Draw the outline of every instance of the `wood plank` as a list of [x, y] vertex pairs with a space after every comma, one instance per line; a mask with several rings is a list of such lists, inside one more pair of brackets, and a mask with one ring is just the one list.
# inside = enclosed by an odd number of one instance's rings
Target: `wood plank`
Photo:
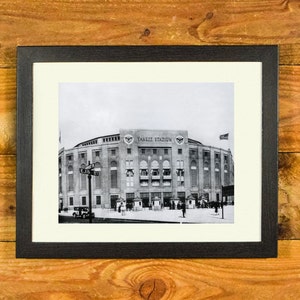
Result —
[[16, 119], [16, 69], [0, 69], [0, 154], [15, 154], [16, 150], [16, 129], [15, 125]]
[[[280, 153], [279, 156], [279, 239], [300, 239], [300, 205], [299, 201], [300, 187], [300, 153]], [[2, 201], [0, 203], [0, 241], [15, 241], [15, 185], [16, 181], [15, 172], [15, 156], [0, 156], [0, 193]]]
[[155, 0], [142, 1], [136, 0], [115, 0], [100, 2], [95, 0], [85, 1], [77, 1], [75, 5], [72, 1], [31, 1], [15, 0], [2, 2], [0, 6], [0, 42], [0, 67], [14, 67], [16, 63], [16, 45], [124, 45], [129, 44], [133, 45], [188, 44], [202, 45], [213, 44], [281, 44], [281, 64], [300, 64], [300, 37], [298, 29], [300, 24], [299, 13], [300, 9], [297, 0], [288, 1], [284, 0], [223, 1], [217, 0], [200, 2], [195, 0], [184, 1], [174, 0], [159, 1]]
[[16, 182], [16, 160], [15, 156], [0, 156], [0, 194], [1, 198], [0, 205], [0, 241], [15, 241], [16, 225], [15, 226], [16, 214], [16, 199], [15, 201], [16, 194], [15, 190]]
[[289, 239], [300, 238], [300, 204], [299, 200], [300, 188], [300, 153], [280, 153], [279, 156], [279, 224], [279, 237], [283, 239]]
[[265, 299], [300, 299], [300, 241], [279, 241], [279, 258], [270, 259], [138, 259], [127, 260], [123, 259], [74, 260], [48, 259], [15, 259], [15, 243], [0, 243], [0, 284], [1, 296], [9, 299], [146, 299], [247, 299]]
[[287, 66], [280, 69], [279, 94], [280, 103], [279, 104], [279, 128], [278, 132], [279, 136], [279, 150], [286, 152], [300, 152], [300, 134], [299, 136], [300, 128], [300, 66]]

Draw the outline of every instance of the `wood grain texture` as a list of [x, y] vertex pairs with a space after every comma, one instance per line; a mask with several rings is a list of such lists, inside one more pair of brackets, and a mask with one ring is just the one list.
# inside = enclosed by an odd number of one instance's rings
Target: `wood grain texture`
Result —
[[278, 131], [279, 135], [279, 151], [290, 152], [300, 152], [300, 84], [300, 67], [290, 66], [280, 68], [279, 93], [279, 127]]
[[279, 234], [280, 238], [291, 239], [297, 238], [298, 240], [300, 237], [300, 203], [299, 199], [300, 189], [300, 153], [280, 153], [279, 158]]
[[95, 0], [83, 1], [33, 1], [13, 0], [11, 1], [1, 1], [0, 10], [0, 66], [5, 67], [15, 66], [16, 60], [16, 46], [21, 45], [127, 45], [193, 44], [198, 45], [215, 44], [281, 44], [281, 64], [299, 64], [300, 60], [299, 50], [300, 38], [299, 28], [300, 22], [299, 13], [300, 9], [298, 0], [289, 1], [285, 0], [221, 1], [217, 0], [210, 1], [148, 0], [142, 2], [138, 0], [121, 0], [99, 1]]
[[16, 239], [15, 235], [16, 229], [15, 223], [16, 221], [16, 199], [15, 201], [16, 193], [15, 189], [16, 183], [16, 160], [15, 156], [0, 156], [0, 218], [0, 241], [15, 241]]
[[16, 150], [16, 95], [16, 69], [0, 69], [0, 154], [15, 154]]
[[254, 259], [134, 260], [37, 260], [15, 259], [15, 168], [16, 70], [16, 46], [22, 45], [207, 45], [242, 44], [280, 44], [280, 83], [279, 88], [280, 108], [279, 137], [279, 169], [279, 239], [300, 239], [300, 210], [299, 206], [300, 184], [300, 139], [299, 128], [300, 62], [300, 4], [298, 0], [215, 0], [209, 1], [183, 0], [108, 0], [104, 1], [90, 0], [27, 0], [0, 1], [0, 201], [0, 299], [173, 299], [300, 299], [300, 240], [279, 240], [279, 259]]
[[0, 287], [1, 295], [5, 295], [5, 299], [114, 299], [160, 299], [164, 300], [173, 299], [300, 299], [300, 241], [279, 241], [279, 259], [190, 259], [181, 260], [177, 259], [113, 260], [38, 260], [14, 259], [15, 243], [0, 243]]

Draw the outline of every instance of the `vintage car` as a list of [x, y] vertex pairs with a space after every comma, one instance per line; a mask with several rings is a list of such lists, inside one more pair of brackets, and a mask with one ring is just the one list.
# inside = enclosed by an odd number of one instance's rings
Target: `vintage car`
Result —
[[[74, 207], [74, 211], [72, 215], [73, 215], [74, 218], [81, 218], [85, 219], [90, 217], [89, 210], [89, 208], [85, 206], [81, 207]], [[92, 213], [91, 215], [93, 219], [95, 216], [93, 212]]]

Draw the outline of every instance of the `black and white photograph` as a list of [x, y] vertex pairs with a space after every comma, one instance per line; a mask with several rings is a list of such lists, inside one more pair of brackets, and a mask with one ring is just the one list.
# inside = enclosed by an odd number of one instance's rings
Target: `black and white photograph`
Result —
[[58, 223], [124, 223], [231, 224], [235, 221], [234, 210], [235, 206], [234, 189], [234, 82], [60, 82], [58, 91], [59, 127], [58, 171], [59, 190], [58, 195]]

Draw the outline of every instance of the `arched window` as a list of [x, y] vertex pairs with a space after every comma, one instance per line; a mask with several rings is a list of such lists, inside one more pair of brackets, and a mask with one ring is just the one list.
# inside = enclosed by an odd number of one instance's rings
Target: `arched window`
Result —
[[147, 161], [143, 160], [140, 162], [139, 169], [140, 167], [139, 173], [140, 171], [140, 185], [146, 187], [144, 186], [148, 186], [149, 175], [148, 170], [148, 165]]
[[148, 163], [144, 160], [143, 159], [140, 163], [140, 169], [147, 169], [148, 167]]
[[164, 160], [166, 161], [163, 161], [163, 175], [166, 176], [171, 176], [170, 162], [168, 160]]
[[158, 161], [155, 160], [151, 162], [151, 174], [154, 176], [159, 176], [159, 165]]
[[163, 169], [170, 169], [170, 162], [168, 160], [164, 160], [166, 161], [163, 161]]
[[112, 161], [110, 165], [111, 181], [111, 188], [117, 188], [117, 183], [118, 179], [117, 174], [117, 163], [116, 161]]
[[159, 164], [158, 161], [154, 160], [151, 162], [151, 168], [154, 169], [158, 169], [159, 168]]
[[129, 187], [133, 187], [134, 185], [134, 171], [132, 169], [128, 169], [127, 171], [126, 169], [126, 186]]

